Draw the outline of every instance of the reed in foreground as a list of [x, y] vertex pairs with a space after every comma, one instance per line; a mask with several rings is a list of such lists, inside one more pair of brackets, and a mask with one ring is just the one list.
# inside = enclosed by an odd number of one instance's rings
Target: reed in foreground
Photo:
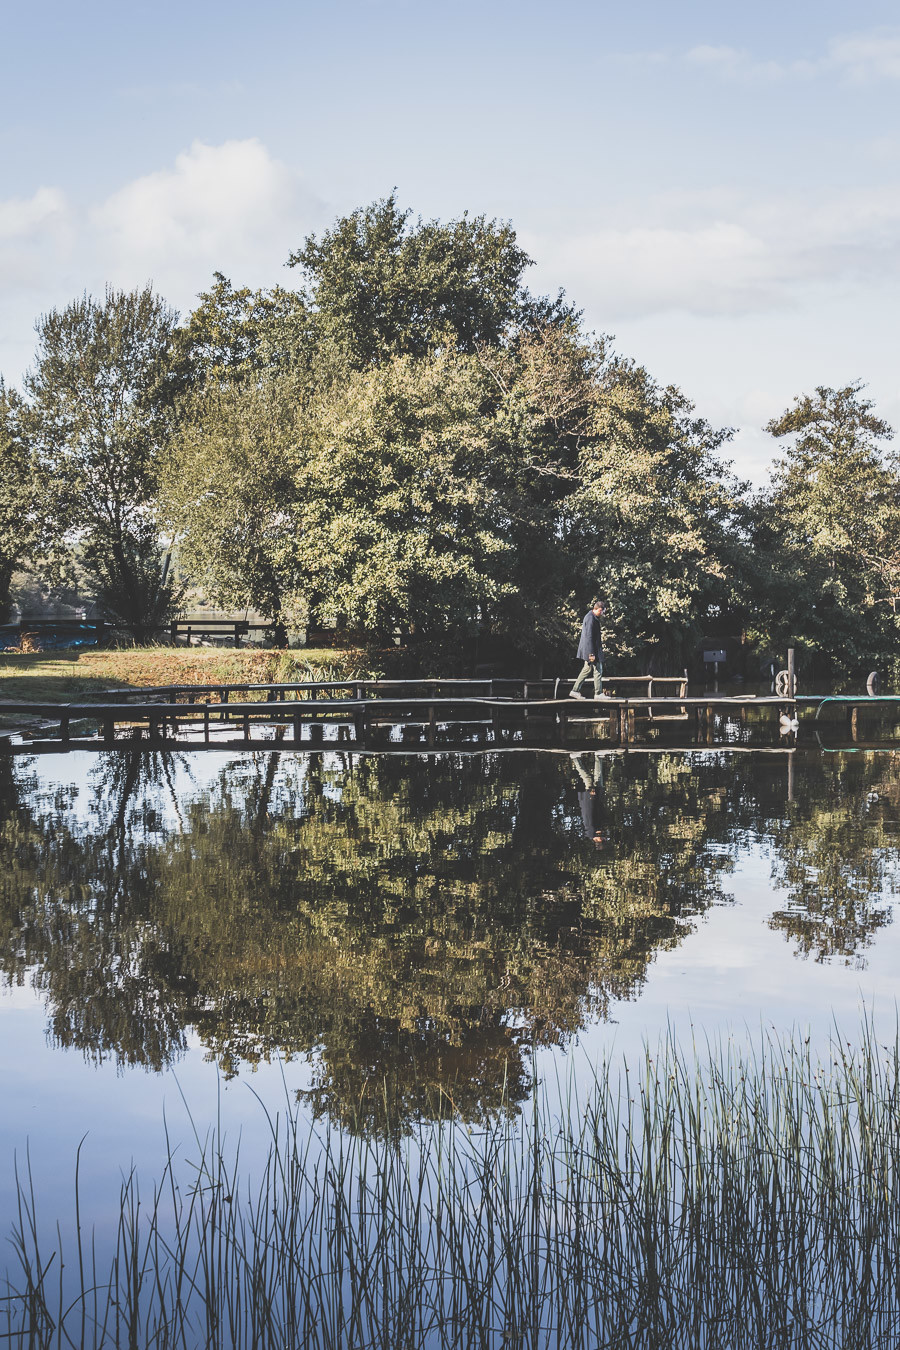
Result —
[[824, 1058], [793, 1042], [768, 1039], [744, 1052], [729, 1045], [683, 1052], [672, 1041], [614, 1077], [603, 1069], [583, 1100], [572, 1082], [560, 1113], [556, 1097], [540, 1092], [526, 1116], [498, 1120], [477, 1134], [447, 1118], [398, 1141], [355, 1137], [290, 1114], [273, 1119], [269, 1156], [248, 1181], [238, 1152], [216, 1133], [197, 1143], [197, 1155], [180, 1163], [175, 1149], [152, 1196], [142, 1197], [134, 1174], [123, 1181], [118, 1229], [102, 1258], [103, 1236], [89, 1237], [77, 1184], [74, 1237], [68, 1251], [58, 1228], [45, 1246], [28, 1165], [20, 1172], [19, 1207], [11, 1233], [14, 1255], [2, 1304], [2, 1340], [14, 1347], [60, 1347], [357, 1348], [530, 1347], [824, 1348], [894, 1348], [900, 1337], [900, 1040], [885, 1048], [868, 1025], [856, 1049], [837, 1038]]

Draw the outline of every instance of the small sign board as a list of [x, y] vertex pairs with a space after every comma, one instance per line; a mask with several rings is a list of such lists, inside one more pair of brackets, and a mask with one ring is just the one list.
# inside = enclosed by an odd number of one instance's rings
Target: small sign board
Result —
[[705, 663], [724, 663], [726, 660], [726, 650], [704, 650], [703, 655], [703, 659]]

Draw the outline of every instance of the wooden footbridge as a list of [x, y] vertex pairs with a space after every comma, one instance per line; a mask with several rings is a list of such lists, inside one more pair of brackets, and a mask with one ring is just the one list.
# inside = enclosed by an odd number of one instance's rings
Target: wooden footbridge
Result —
[[107, 691], [100, 699], [68, 704], [0, 702], [0, 719], [14, 717], [19, 725], [15, 737], [0, 738], [0, 750], [130, 747], [157, 748], [177, 741], [183, 747], [249, 747], [276, 738], [296, 745], [321, 743], [325, 727], [337, 728], [341, 742], [362, 748], [414, 742], [430, 747], [478, 735], [497, 744], [513, 740], [523, 745], [642, 744], [675, 723], [696, 744], [730, 743], [722, 729], [734, 724], [768, 725], [777, 739], [795, 734], [800, 716], [812, 711], [816, 719], [825, 704], [836, 705], [846, 739], [858, 741], [860, 709], [873, 714], [897, 713], [899, 696], [729, 695], [706, 692], [690, 696], [685, 677], [634, 676], [605, 679], [602, 698], [572, 698], [569, 680], [492, 679], [360, 680], [256, 684], [175, 685]]

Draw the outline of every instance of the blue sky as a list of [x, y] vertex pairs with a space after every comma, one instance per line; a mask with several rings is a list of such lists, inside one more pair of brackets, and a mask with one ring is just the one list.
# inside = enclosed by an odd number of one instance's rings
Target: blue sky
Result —
[[733, 449], [737, 469], [759, 480], [773, 448], [759, 428], [805, 388], [863, 378], [882, 412], [900, 427], [896, 331], [900, 283], [900, 26], [896, 6], [878, 2], [733, 4], [500, 0], [439, 4], [424, 0], [349, 0], [246, 3], [22, 0], [5, 8], [0, 68], [0, 370], [14, 383], [32, 356], [34, 316], [104, 284], [139, 285], [149, 278], [183, 312], [217, 269], [254, 286], [288, 279], [283, 260], [308, 232], [398, 186], [400, 200], [428, 218], [476, 212], [511, 220], [536, 263], [528, 279], [536, 290], [566, 289], [593, 328], [616, 335], [616, 347], [646, 364], [660, 381], [678, 383], [711, 421], [740, 428]]

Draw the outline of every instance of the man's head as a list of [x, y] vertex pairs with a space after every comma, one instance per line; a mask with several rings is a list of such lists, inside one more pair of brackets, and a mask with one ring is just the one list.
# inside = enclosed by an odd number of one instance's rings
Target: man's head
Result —
[[591, 607], [594, 614], [599, 617], [604, 613], [606, 606], [605, 600], [601, 597], [596, 597], [592, 600]]

